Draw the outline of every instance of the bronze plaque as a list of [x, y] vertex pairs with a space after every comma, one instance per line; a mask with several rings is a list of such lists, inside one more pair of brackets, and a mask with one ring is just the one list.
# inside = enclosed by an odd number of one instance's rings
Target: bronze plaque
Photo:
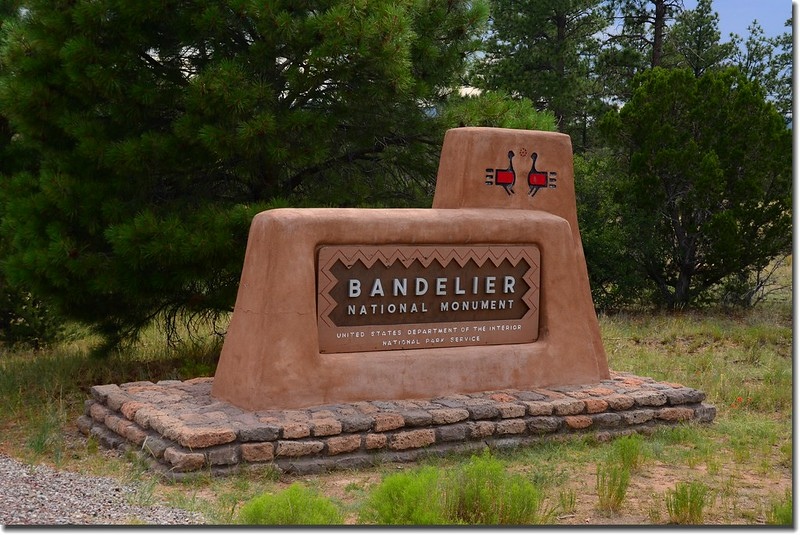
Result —
[[538, 338], [540, 255], [536, 245], [417, 246], [411, 245], [355, 246], [323, 246], [318, 249], [317, 306], [320, 353], [332, 353], [503, 344], [530, 343]]

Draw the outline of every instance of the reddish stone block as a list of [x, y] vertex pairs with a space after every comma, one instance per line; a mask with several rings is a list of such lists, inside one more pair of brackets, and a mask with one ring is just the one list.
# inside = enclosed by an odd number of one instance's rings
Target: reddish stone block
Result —
[[92, 387], [90, 391], [93, 398], [99, 402], [104, 404], [110, 394], [119, 393], [120, 389], [118, 385], [114, 384], [108, 384], [104, 385], [97, 385]]
[[333, 437], [326, 440], [327, 446], [327, 453], [330, 455], [334, 455], [354, 451], [360, 448], [361, 444], [361, 435], [350, 435], [348, 436], [343, 436]]
[[552, 402], [554, 414], [561, 416], [580, 414], [585, 410], [585, 402], [581, 400], [569, 399], [560, 399]]
[[211, 385], [213, 382], [213, 377], [197, 377], [189, 379], [182, 381], [186, 384], [193, 385]]
[[325, 418], [323, 419], [318, 419], [312, 420], [312, 432], [313, 436], [326, 436], [337, 435], [342, 432], [342, 426], [341, 422], [333, 418]]
[[119, 411], [124, 403], [131, 401], [131, 399], [124, 391], [118, 390], [109, 393], [105, 403], [108, 408], [114, 411]]
[[372, 404], [368, 402], [356, 402], [352, 404], [355, 408], [355, 409], [364, 414], [373, 415], [379, 412], [378, 408]]
[[104, 424], [105, 418], [112, 412], [102, 405], [98, 403], [94, 403], [89, 410], [89, 414], [95, 422], [102, 423]]
[[496, 406], [500, 413], [501, 418], [518, 418], [524, 416], [527, 408], [523, 405], [515, 403], [498, 403]]
[[324, 447], [324, 443], [320, 441], [278, 441], [276, 456], [281, 457], [299, 457], [313, 455], [322, 451]]
[[667, 408], [662, 408], [656, 411], [656, 418], [667, 421], [684, 421], [694, 419], [694, 411], [692, 408], [684, 407], [665, 407]]
[[187, 413], [181, 413], [180, 418], [181, 422], [186, 425], [197, 426], [202, 426], [213, 425], [215, 421], [213, 418], [208, 418], [205, 414], [193, 412]]
[[645, 382], [644, 380], [640, 378], [631, 377], [627, 377], [622, 380], [623, 385], [634, 386], [640, 386]]
[[282, 437], [286, 439], [293, 439], [304, 438], [310, 436], [310, 425], [299, 422], [288, 422], [283, 425], [282, 433]]
[[274, 459], [274, 445], [269, 442], [259, 442], [255, 443], [245, 443], [241, 444], [241, 457], [243, 461], [250, 462], [267, 462]]
[[626, 410], [633, 406], [635, 402], [633, 398], [629, 396], [620, 394], [615, 394], [603, 398], [611, 409], [619, 411], [620, 410]]
[[205, 464], [205, 455], [201, 453], [185, 452], [173, 447], [168, 447], [164, 452], [164, 460], [171, 464], [174, 471], [181, 472], [193, 471], [202, 468]]
[[435, 442], [435, 434], [433, 429], [421, 429], [410, 431], [400, 432], [392, 436], [389, 442], [389, 447], [394, 450], [402, 450], [414, 448], [419, 448], [427, 446]]
[[620, 413], [620, 414], [624, 421], [628, 425], [634, 425], [646, 422], [652, 420], [654, 416], [654, 411], [650, 409], [643, 409], [641, 410], [637, 410], [624, 412]]
[[193, 449], [204, 448], [217, 445], [227, 444], [236, 440], [236, 433], [233, 429], [226, 427], [191, 427], [183, 426], [178, 433], [176, 441], [185, 447]]
[[584, 400], [586, 407], [587, 414], [594, 414], [606, 411], [609, 407], [608, 402], [602, 399], [591, 398]]
[[479, 421], [475, 422], [469, 422], [469, 434], [471, 438], [482, 438], [493, 435], [495, 431], [496, 427], [495, 422], [485, 421]]
[[400, 414], [383, 412], [374, 414], [373, 417], [375, 421], [374, 426], [374, 430], [378, 432], [397, 429], [403, 427], [405, 423], [403, 418]]
[[194, 416], [198, 416], [204, 419], [203, 423], [211, 425], [217, 425], [225, 423], [231, 421], [231, 416], [223, 411], [210, 411], [202, 414], [192, 413]]
[[545, 396], [548, 400], [565, 399], [569, 398], [565, 394], [552, 390], [540, 388], [535, 388], [531, 390], [531, 391], [539, 394]]
[[660, 406], [667, 403], [667, 398], [664, 393], [656, 391], [643, 391], [641, 392], [636, 392], [629, 394], [639, 406]]
[[125, 432], [125, 428], [131, 423], [128, 421], [113, 414], [108, 414], [104, 420], [104, 423], [106, 427], [118, 435], [124, 436]]
[[144, 429], [151, 429], [150, 420], [161, 413], [150, 405], [144, 405], [136, 411], [134, 416], [134, 420], [138, 425]]
[[388, 441], [386, 434], [367, 434], [365, 438], [365, 446], [368, 450], [386, 448]]
[[506, 393], [495, 393], [488, 396], [492, 400], [500, 402], [512, 402], [516, 401], [516, 398]]
[[515, 434], [520, 434], [525, 432], [527, 427], [526, 422], [521, 419], [510, 419], [497, 422], [496, 427], [496, 435]]
[[147, 435], [140, 427], [133, 423], [130, 423], [124, 430], [124, 435], [127, 440], [139, 446], [143, 444], [147, 437]]
[[286, 410], [281, 412], [282, 417], [288, 421], [299, 422], [308, 422], [309, 418], [309, 414], [307, 412], [298, 410]]
[[573, 429], [584, 429], [591, 426], [593, 422], [592, 418], [588, 416], [584, 415], [570, 415], [564, 417], [567, 426]]
[[183, 422], [161, 411], [156, 411], [149, 417], [149, 423], [150, 427], [161, 435], [169, 438], [172, 440], [177, 440], [179, 433], [179, 428], [183, 427]]
[[615, 393], [615, 391], [611, 389], [603, 387], [596, 387], [586, 391], [587, 394], [594, 397], [599, 397], [611, 395]]
[[536, 401], [527, 401], [523, 404], [527, 407], [528, 414], [532, 416], [548, 416], [552, 414], [554, 409], [552, 402]]
[[126, 418], [131, 421], [134, 421], [135, 415], [138, 410], [145, 406], [143, 403], [134, 401], [128, 401], [123, 403], [120, 410], [125, 417]]
[[451, 408], [453, 409], [432, 409], [429, 411], [432, 417], [432, 423], [438, 425], [454, 423], [465, 420], [469, 417], [469, 412], [465, 409]]

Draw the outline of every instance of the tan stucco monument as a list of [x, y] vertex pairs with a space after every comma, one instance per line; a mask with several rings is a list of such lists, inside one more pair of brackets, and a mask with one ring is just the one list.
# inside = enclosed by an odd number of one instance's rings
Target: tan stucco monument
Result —
[[577, 219], [570, 137], [559, 133], [487, 128], [461, 128], [448, 131], [444, 140], [432, 209], [277, 209], [259, 213], [252, 222], [236, 304], [213, 383], [212, 396], [249, 410], [288, 409], [343, 402], [426, 398], [501, 389], [517, 389], [593, 383], [610, 377], [591, 296]]

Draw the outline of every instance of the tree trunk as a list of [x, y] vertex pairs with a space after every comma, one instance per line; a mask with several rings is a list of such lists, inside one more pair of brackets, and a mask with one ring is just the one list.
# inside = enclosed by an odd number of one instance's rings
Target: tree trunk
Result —
[[[554, 18], [556, 26], [556, 45], [557, 49], [555, 69], [560, 79], [566, 80], [566, 69], [564, 57], [566, 44], [566, 34], [567, 18], [565, 13], [556, 13]], [[559, 102], [553, 106], [553, 111], [556, 117], [558, 131], [564, 133], [567, 127], [566, 112], [563, 103]]]
[[667, 12], [666, 0], [654, 0], [655, 10], [653, 28], [653, 45], [651, 63], [651, 67], [656, 67], [661, 65], [663, 52], [663, 43]]

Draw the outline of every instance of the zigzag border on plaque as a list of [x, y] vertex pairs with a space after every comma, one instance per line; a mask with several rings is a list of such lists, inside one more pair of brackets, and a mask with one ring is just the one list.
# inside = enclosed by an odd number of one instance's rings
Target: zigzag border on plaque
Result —
[[[506, 260], [516, 267], [523, 258], [530, 267], [522, 277], [529, 288], [521, 298], [528, 307], [528, 311], [521, 319], [527, 318], [538, 311], [538, 299], [534, 299], [540, 290], [539, 283], [540, 258], [538, 249], [535, 245], [507, 244], [496, 244], [461, 246], [428, 244], [424, 245], [349, 245], [345, 246], [321, 245], [318, 254], [318, 319], [329, 328], [338, 328], [330, 319], [330, 315], [338, 303], [329, 295], [339, 280], [329, 271], [339, 261], [349, 268], [359, 261], [368, 269], [380, 261], [387, 268], [399, 261], [407, 270], [414, 262], [418, 262], [425, 268], [429, 268], [435, 260], [444, 269], [454, 260], [462, 269], [472, 260], [480, 267], [489, 261], [497, 268]], [[531, 251], [537, 252], [532, 256]], [[394, 248], [387, 252], [390, 247]]]

